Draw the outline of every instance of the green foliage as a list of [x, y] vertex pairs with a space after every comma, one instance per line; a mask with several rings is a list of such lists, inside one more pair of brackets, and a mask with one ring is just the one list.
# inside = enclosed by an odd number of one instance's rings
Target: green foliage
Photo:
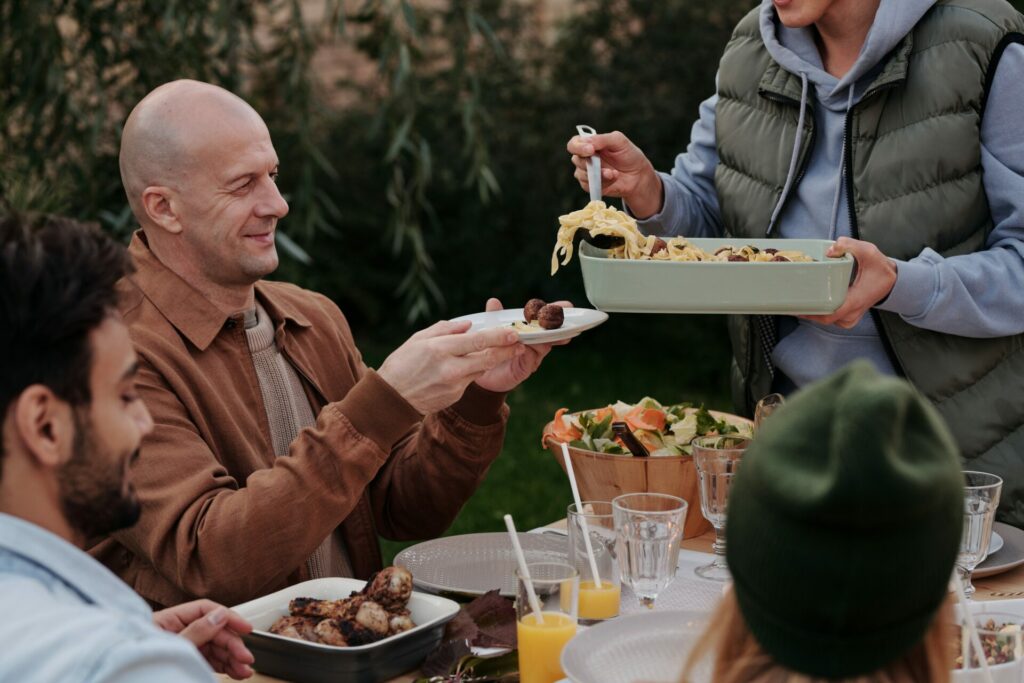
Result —
[[[152, 87], [177, 78], [196, 78], [221, 85], [247, 98], [266, 118], [282, 163], [281, 186], [292, 208], [279, 233], [287, 259], [280, 275], [326, 291], [360, 322], [419, 322], [440, 314], [478, 310], [489, 293], [502, 295], [511, 306], [532, 295], [583, 297], [570, 274], [553, 281], [545, 273], [555, 218], [585, 200], [572, 178], [563, 146], [578, 122], [627, 130], [663, 167], [683, 145], [699, 99], [711, 92], [717, 54], [746, 1], [676, 0], [658, 3], [593, 0], [577, 3], [572, 19], [556, 36], [527, 3], [492, 0], [412, 4], [407, 0], [313, 1], [107, 0], [0, 0], [0, 133], [0, 187], [16, 205], [63, 212], [100, 222], [123, 237], [135, 226], [120, 185], [117, 159], [120, 131], [127, 113]], [[336, 82], [324, 82], [315, 59], [324, 49], [347, 46], [352, 64]], [[370, 78], [349, 75], [362, 59], [372, 66]]]
[[[578, 123], [588, 123], [604, 131], [622, 129], [647, 151], [657, 166], [664, 169], [686, 145], [699, 102], [712, 93], [718, 58], [733, 25], [752, 4], [747, 0], [668, 0], [660, 3], [586, 0], [574, 4], [572, 17], [552, 35], [519, 2], [458, 3], [429, 10], [417, 8], [419, 49], [408, 52], [410, 75], [402, 75], [400, 56], [381, 74], [399, 82], [404, 93], [362, 91], [361, 105], [341, 112], [326, 148], [345, 163], [340, 179], [323, 187], [342, 207], [345, 227], [336, 234], [317, 233], [309, 250], [340, 266], [303, 271], [307, 281], [337, 300], [357, 324], [378, 326], [419, 316], [456, 315], [482, 309], [486, 296], [495, 295], [512, 307], [532, 298], [586, 300], [573, 266], [552, 279], [548, 272], [557, 216], [582, 205], [587, 199], [573, 178], [565, 145]], [[361, 44], [372, 54], [394, 55], [367, 38]], [[393, 296], [396, 281], [404, 304], [396, 311]], [[477, 12], [462, 20], [470, 5]]]
[[152, 87], [173, 78], [190, 77], [217, 83], [237, 90], [246, 47], [251, 44], [255, 13], [249, 2], [223, 2], [213, 8], [200, 0], [114, 2], [1, 0], [0, 11], [0, 115], [0, 171], [6, 193], [34, 208], [61, 209], [80, 218], [102, 219], [107, 226], [122, 233], [131, 227], [117, 167], [118, 134], [129, 109]]

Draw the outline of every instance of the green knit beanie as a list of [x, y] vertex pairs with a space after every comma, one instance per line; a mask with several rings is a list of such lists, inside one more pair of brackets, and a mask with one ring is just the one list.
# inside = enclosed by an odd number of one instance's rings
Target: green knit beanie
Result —
[[783, 666], [806, 675], [833, 679], [869, 674], [900, 657], [921, 640], [945, 598], [961, 536], [963, 520], [963, 478], [955, 444], [937, 412], [905, 381], [880, 375], [864, 360], [795, 394], [785, 407], [766, 422], [745, 454], [730, 494], [727, 524], [727, 559], [733, 576], [735, 593], [746, 624], [763, 649]]

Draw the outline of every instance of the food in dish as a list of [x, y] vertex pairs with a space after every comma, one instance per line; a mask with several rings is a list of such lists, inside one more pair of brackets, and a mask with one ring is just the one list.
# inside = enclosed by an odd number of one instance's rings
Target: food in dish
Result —
[[558, 441], [565, 442], [574, 447], [609, 454], [631, 456], [630, 452], [613, 433], [612, 422], [626, 422], [633, 434], [648, 451], [651, 457], [690, 455], [690, 441], [697, 436], [712, 434], [731, 434], [752, 435], [752, 429], [747, 421], [734, 423], [716, 418], [702, 406], [684, 403], [665, 406], [652, 398], [647, 397], [632, 405], [620, 401], [600, 409], [567, 415], [567, 408], [559, 409], [555, 415], [551, 435]]
[[[604, 235], [623, 238], [624, 244], [609, 251], [609, 258], [647, 260], [741, 262], [808, 262], [814, 260], [806, 254], [796, 250], [759, 249], [750, 245], [739, 247], [724, 246], [711, 253], [695, 246], [682, 237], [672, 237], [666, 240], [660, 237], [643, 235], [638, 228], [635, 219], [624, 212], [608, 206], [602, 201], [592, 201], [584, 208], [559, 217], [559, 228], [552, 256], [551, 275], [555, 275], [560, 265], [567, 265], [572, 258], [574, 237], [578, 230], [588, 230], [591, 236]], [[563, 257], [559, 263], [560, 253]]]
[[287, 637], [341, 647], [364, 645], [415, 628], [407, 606], [413, 585], [412, 574], [405, 568], [390, 566], [373, 575], [361, 591], [354, 592], [347, 598], [336, 600], [321, 600], [301, 597], [290, 600], [289, 615], [280, 618], [270, 627], [269, 632]]
[[533, 332], [541, 330], [549, 330], [561, 328], [564, 323], [564, 312], [561, 306], [554, 304], [548, 304], [541, 299], [535, 298], [528, 301], [524, 308], [524, 320], [511, 323], [512, 327], [521, 332]]
[[[1016, 652], [1022, 639], [1021, 632], [1021, 624], [1012, 622], [997, 623], [990, 618], [984, 622], [977, 622], [981, 644], [987, 663], [991, 666], [1005, 663], [1019, 658], [1021, 654]], [[957, 625], [954, 630], [956, 635], [954, 643], [957, 652], [961, 653], [961, 626]], [[953, 669], [964, 669], [964, 663], [962, 653], [957, 655]], [[972, 652], [971, 668], [976, 668], [980, 666], [976, 652]]]

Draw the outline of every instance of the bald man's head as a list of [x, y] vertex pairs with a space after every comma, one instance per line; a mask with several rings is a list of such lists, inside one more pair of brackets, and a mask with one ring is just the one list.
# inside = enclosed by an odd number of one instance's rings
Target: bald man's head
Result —
[[139, 102], [126, 120], [122, 137], [119, 161], [122, 180], [132, 211], [144, 228], [148, 222], [141, 206], [142, 192], [149, 186], [177, 186], [197, 162], [196, 153], [208, 139], [221, 129], [239, 124], [266, 128], [259, 114], [241, 98], [218, 86], [193, 80], [177, 80], [157, 87]]
[[136, 106], [125, 123], [120, 152], [121, 176], [132, 210], [148, 238], [150, 247], [162, 262], [193, 282], [231, 286], [254, 282], [277, 267], [277, 256], [274, 242], [276, 221], [289, 211], [276, 186], [278, 160], [267, 127], [258, 113], [241, 98], [217, 86], [189, 80], [179, 80], [157, 87]]

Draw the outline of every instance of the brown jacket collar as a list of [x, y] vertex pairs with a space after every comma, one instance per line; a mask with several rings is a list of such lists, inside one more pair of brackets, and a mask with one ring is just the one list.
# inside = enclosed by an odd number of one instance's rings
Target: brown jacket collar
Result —
[[[205, 350], [230, 318], [237, 317], [226, 313], [217, 307], [198, 290], [159, 260], [150, 248], [146, 237], [142, 230], [136, 230], [128, 249], [136, 266], [136, 272], [132, 277], [132, 281], [174, 327], [200, 350]], [[281, 323], [292, 323], [300, 327], [310, 327], [311, 323], [305, 315], [290, 302], [274, 295], [261, 280], [255, 284], [256, 294], [277, 328]]]

